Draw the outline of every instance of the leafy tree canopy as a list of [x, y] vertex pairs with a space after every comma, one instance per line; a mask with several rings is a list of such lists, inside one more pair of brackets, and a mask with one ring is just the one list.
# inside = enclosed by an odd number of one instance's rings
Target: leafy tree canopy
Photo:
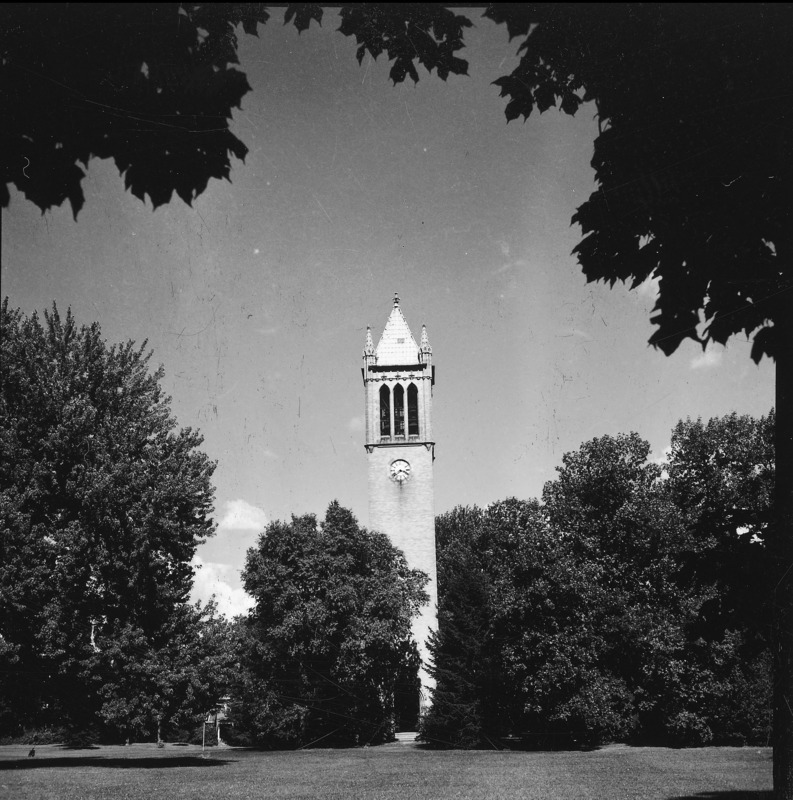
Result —
[[708, 420], [682, 420], [674, 427], [666, 469], [668, 476], [665, 487], [676, 506], [684, 512], [691, 535], [686, 550], [682, 577], [714, 586], [711, 599], [700, 609], [700, 630], [708, 637], [730, 628], [749, 630], [761, 649], [769, 647], [771, 611], [768, 548], [769, 534], [773, 521], [773, 493], [775, 478], [774, 433], [776, 414], [772, 411], [760, 419], [734, 414]]
[[488, 639], [491, 615], [490, 602], [491, 587], [488, 575], [484, 568], [478, 547], [483, 515], [479, 508], [458, 507], [437, 517], [435, 523], [437, 549], [441, 557], [438, 562], [438, 630], [430, 634], [429, 648], [433, 658], [428, 670], [436, 683], [432, 693], [432, 704], [421, 722], [421, 739], [433, 747], [451, 747], [472, 748], [487, 747], [487, 737], [494, 735], [493, 723], [500, 712], [488, 691], [492, 678], [492, 667], [488, 658]]
[[422, 738], [434, 746], [479, 747], [514, 745], [553, 747], [618, 740], [662, 744], [686, 744], [763, 742], [769, 734], [770, 652], [768, 629], [768, 554], [762, 538], [771, 508], [773, 416], [758, 420], [732, 415], [705, 423], [685, 421], [675, 427], [669, 461], [661, 465], [648, 461], [650, 446], [636, 434], [599, 437], [564, 455], [557, 479], [546, 484], [542, 504], [511, 499], [481, 509], [460, 507], [437, 518], [439, 601], [439, 631], [430, 644], [437, 687], [430, 710], [422, 725]]
[[497, 82], [507, 99], [506, 118], [528, 117], [535, 108], [541, 112], [558, 103], [570, 115], [586, 101], [595, 102], [600, 126], [593, 159], [598, 189], [574, 216], [586, 235], [575, 251], [589, 280], [629, 281], [634, 287], [653, 275], [661, 281], [654, 322], [659, 326], [650, 341], [669, 355], [686, 338], [723, 343], [736, 332], [754, 336], [753, 359], [776, 355], [773, 320], [786, 311], [793, 286], [791, 176], [793, 157], [793, 114], [788, 104], [774, 100], [785, 95], [790, 62], [791, 5], [783, 4], [712, 6], [705, 4], [598, 4], [587, 7], [545, 3], [491, 5], [484, 15], [507, 27], [510, 37], [521, 37], [519, 66]]
[[194, 572], [189, 564], [198, 544], [214, 533], [212, 476], [215, 466], [200, 450], [201, 435], [189, 429], [178, 429], [160, 385], [162, 369], [150, 373], [144, 344], [107, 345], [97, 324], [79, 327], [69, 311], [64, 318], [55, 306], [41, 321], [10, 308], [5, 300], [0, 317], [0, 531], [0, 643], [2, 703], [15, 721], [41, 721], [42, 715], [81, 725], [100, 718], [117, 729], [142, 726], [144, 717], [117, 713], [124, 703], [143, 703], [151, 718], [173, 711], [172, 690], [154, 689], [153, 664], [165, 658], [171, 669], [184, 668], [188, 639], [196, 637], [204, 614], [186, 606]]
[[[271, 16], [262, 3], [101, 3], [37, 4], [8, 3], [0, 9], [2, 40], [3, 158], [0, 205], [8, 206], [11, 183], [43, 211], [69, 200], [75, 218], [85, 202], [81, 184], [90, 158], [112, 158], [130, 191], [143, 201], [148, 196], [155, 208], [170, 201], [174, 192], [188, 205], [205, 190], [211, 178], [229, 178], [232, 157], [244, 160], [248, 147], [228, 130], [232, 112], [250, 88], [243, 72], [236, 68], [238, 27], [252, 36]], [[454, 55], [462, 46], [462, 29], [473, 23], [436, 4], [406, 4], [398, 15], [389, 7], [365, 5], [343, 7], [341, 32], [357, 38], [359, 62], [367, 51], [375, 56], [385, 49], [395, 62], [390, 75], [396, 83], [408, 75], [418, 80], [413, 58], [445, 79], [450, 73], [465, 74], [467, 64]], [[296, 3], [286, 6], [283, 20], [301, 32], [314, 20], [321, 24], [322, 8], [315, 4]]]
[[139, 199], [149, 196], [154, 207], [169, 202], [174, 191], [188, 204], [205, 189], [210, 178], [229, 178], [231, 155], [243, 160], [248, 148], [228, 130], [232, 110], [250, 88], [244, 74], [232, 66], [238, 63], [236, 26], [255, 36], [258, 23], [265, 23], [269, 15], [261, 4], [121, 3], [11, 4], [0, 9], [0, 27], [2, 31], [3, 163], [0, 202], [5, 207], [9, 201], [8, 184], [12, 183], [43, 211], [68, 199], [75, 217], [85, 202], [81, 186], [85, 167], [91, 158], [112, 158], [130, 191]]
[[[788, 307], [793, 281], [791, 171], [793, 160], [793, 111], [777, 98], [786, 96], [790, 61], [789, 41], [793, 8], [790, 4], [733, 4], [726, 8], [703, 4], [626, 3], [596, 4], [525, 3], [488, 5], [483, 16], [507, 27], [510, 38], [519, 38], [520, 62], [512, 73], [495, 80], [507, 102], [505, 115], [509, 121], [555, 107], [574, 115], [585, 102], [595, 103], [600, 127], [593, 158], [598, 189], [574, 216], [586, 235], [575, 251], [588, 280], [627, 281], [634, 287], [652, 277], [658, 279], [660, 293], [653, 322], [659, 326], [650, 341], [669, 355], [686, 338], [723, 343], [736, 332], [754, 337], [753, 359], [777, 355], [775, 321]], [[427, 4], [422, 25], [449, 34], [430, 54], [412, 46], [411, 24], [417, 11], [403, 7], [342, 9], [342, 33], [353, 35], [374, 58], [384, 51], [393, 62], [392, 80], [419, 79], [413, 61], [437, 70], [439, 77], [466, 72], [467, 64], [456, 56], [467, 20], [436, 4]]]
[[[575, 251], [588, 280], [625, 281], [635, 287], [651, 277], [659, 280], [659, 297], [652, 321], [659, 327], [650, 341], [669, 355], [686, 338], [723, 343], [736, 332], [755, 337], [752, 358], [776, 357], [779, 345], [774, 325], [788, 309], [793, 279], [791, 171], [793, 160], [793, 111], [777, 98], [786, 96], [790, 61], [789, 41], [793, 8], [790, 4], [733, 4], [726, 8], [703, 4], [626, 3], [596, 4], [489, 4], [483, 16], [507, 27], [510, 38], [520, 38], [518, 67], [495, 82], [507, 100], [505, 114], [508, 121], [556, 107], [572, 115], [586, 102], [595, 102], [600, 128], [593, 159], [598, 189], [574, 216], [586, 235]], [[411, 11], [393, 6], [371, 15], [366, 7], [343, 12], [341, 32], [355, 37], [375, 57], [384, 51], [393, 62], [392, 80], [418, 79], [414, 60], [443, 76], [467, 70], [457, 55], [466, 21], [436, 4], [427, 4], [423, 26], [453, 32], [431, 55], [411, 48]]]
[[274, 522], [262, 533], [257, 547], [248, 551], [243, 578], [245, 589], [257, 602], [247, 621], [247, 648], [243, 650], [245, 677], [235, 692], [235, 720], [248, 729], [259, 744], [274, 747], [303, 746], [320, 741], [325, 745], [386, 741], [393, 732], [395, 699], [400, 675], [413, 689], [419, 658], [411, 634], [411, 618], [428, 599], [422, 588], [427, 576], [408, 568], [403, 555], [393, 547], [385, 535], [361, 528], [351, 513], [334, 502], [330, 504], [321, 525], [314, 516], [293, 517], [290, 523]]

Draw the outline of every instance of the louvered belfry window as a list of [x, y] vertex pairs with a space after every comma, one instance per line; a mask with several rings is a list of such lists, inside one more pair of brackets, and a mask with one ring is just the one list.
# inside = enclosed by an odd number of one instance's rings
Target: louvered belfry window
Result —
[[404, 388], [400, 385], [396, 385], [393, 391], [394, 405], [394, 436], [405, 436], [404, 401]]
[[419, 436], [419, 430], [418, 397], [418, 390], [415, 384], [411, 383], [408, 388], [407, 392], [408, 408], [408, 436]]
[[390, 413], [390, 392], [388, 386], [382, 386], [379, 393], [380, 401], [380, 436], [391, 436]]

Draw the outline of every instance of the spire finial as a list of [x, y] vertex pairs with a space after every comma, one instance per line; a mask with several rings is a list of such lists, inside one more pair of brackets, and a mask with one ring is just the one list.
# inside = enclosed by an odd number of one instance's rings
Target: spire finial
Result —
[[399, 297], [398, 292], [394, 292], [394, 307], [399, 307], [400, 300]]

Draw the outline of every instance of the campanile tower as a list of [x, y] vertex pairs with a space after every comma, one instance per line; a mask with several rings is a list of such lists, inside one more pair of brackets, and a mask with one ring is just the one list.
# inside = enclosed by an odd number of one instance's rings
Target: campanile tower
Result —
[[365, 390], [365, 416], [370, 518], [370, 527], [388, 535], [392, 543], [404, 553], [410, 567], [424, 571], [430, 578], [426, 588], [430, 600], [413, 623], [413, 632], [422, 661], [420, 676], [422, 687], [421, 707], [425, 708], [429, 701], [428, 690], [435, 685], [425, 670], [428, 659], [427, 641], [430, 630], [437, 630], [437, 596], [433, 480], [434, 442], [432, 432], [432, 395], [435, 373], [426, 327], [422, 326], [420, 344], [415, 340], [400, 307], [399, 297], [395, 295], [392, 309], [377, 347], [373, 344], [371, 330], [367, 329], [362, 371]]

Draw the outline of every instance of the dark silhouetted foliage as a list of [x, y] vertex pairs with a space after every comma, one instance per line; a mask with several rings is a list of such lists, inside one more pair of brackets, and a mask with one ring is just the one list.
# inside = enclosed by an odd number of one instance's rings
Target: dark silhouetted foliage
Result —
[[186, 603], [194, 573], [190, 563], [198, 544], [213, 533], [211, 478], [215, 465], [198, 449], [202, 441], [197, 431], [178, 429], [160, 385], [162, 369], [150, 374], [145, 346], [105, 344], [97, 324], [79, 327], [70, 313], [63, 317], [54, 306], [42, 322], [10, 308], [5, 301], [0, 318], [0, 638], [0, 716], [5, 733], [26, 726], [62, 725], [80, 735], [94, 726], [117, 735], [148, 736], [179, 711], [200, 712], [218, 691], [219, 665], [211, 608], [201, 610]]
[[351, 513], [332, 502], [321, 525], [314, 516], [293, 517], [290, 523], [274, 522], [263, 533], [256, 548], [249, 549], [242, 581], [257, 603], [242, 627], [240, 680], [233, 690], [233, 722], [260, 746], [278, 748], [379, 743], [393, 738], [395, 693], [399, 690], [397, 683], [418, 672], [418, 652], [411, 636], [411, 618], [428, 598], [422, 588], [427, 576], [408, 568], [404, 558], [384, 535], [361, 528]]
[[432, 707], [422, 723], [422, 739], [437, 747], [519, 746], [549, 748], [595, 745], [614, 740], [679, 746], [711, 744], [767, 743], [771, 685], [766, 576], [768, 556], [763, 537], [770, 515], [773, 480], [773, 415], [759, 420], [734, 415], [708, 422], [680, 422], [673, 432], [673, 448], [665, 466], [648, 461], [649, 445], [636, 434], [599, 437], [564, 455], [557, 479], [546, 484], [542, 503], [507, 500], [481, 510], [461, 507], [438, 517], [439, 630], [431, 645], [437, 686]]
[[188, 204], [204, 191], [211, 178], [229, 178], [232, 157], [244, 159], [248, 148], [228, 130], [232, 111], [250, 88], [244, 74], [232, 66], [238, 63], [236, 25], [253, 35], [268, 18], [264, 5], [251, 3], [89, 3], [41, 4], [7, 3], [0, 10], [0, 27], [2, 31], [3, 173], [0, 182], [0, 205], [8, 206], [11, 183], [43, 211], [69, 200], [75, 217], [85, 202], [81, 186], [85, 167], [92, 158], [112, 158], [128, 189], [140, 200], [149, 197], [154, 208], [170, 201], [174, 192]]

